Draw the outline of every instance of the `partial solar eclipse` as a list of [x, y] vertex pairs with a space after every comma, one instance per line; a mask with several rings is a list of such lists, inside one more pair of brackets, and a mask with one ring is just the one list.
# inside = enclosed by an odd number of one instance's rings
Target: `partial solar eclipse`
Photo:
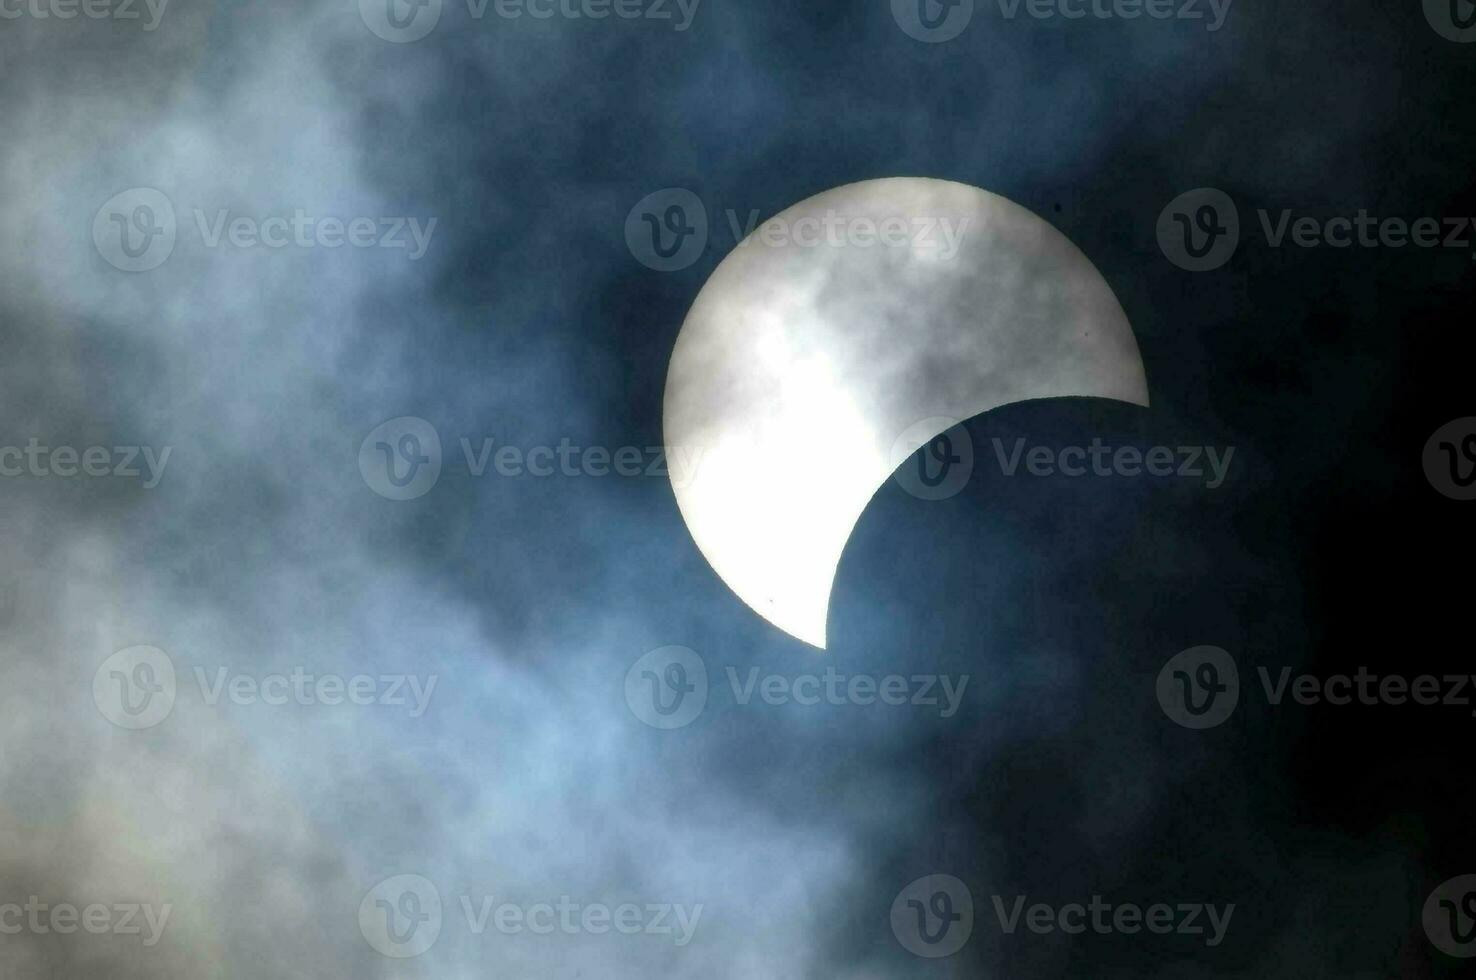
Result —
[[937, 179], [887, 178], [846, 185], [809, 198], [756, 227], [710, 276], [683, 324], [670, 361], [664, 400], [665, 442], [698, 463], [673, 487], [680, 511], [700, 551], [733, 592], [775, 626], [810, 644], [824, 649], [830, 590], [847, 539], [870, 499], [895, 469], [894, 442], [911, 455], [950, 425], [1014, 401], [1067, 396], [1099, 397], [1148, 406], [1148, 392], [1140, 353], [1122, 307], [1089, 259], [1049, 223], [1008, 200], [975, 187]]

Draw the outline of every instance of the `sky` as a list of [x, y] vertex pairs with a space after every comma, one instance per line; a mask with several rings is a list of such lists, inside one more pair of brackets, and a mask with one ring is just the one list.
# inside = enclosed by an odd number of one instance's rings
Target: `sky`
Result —
[[[1468, 170], [1476, 47], [1442, 34], [1440, 4], [1198, 4], [1204, 17], [1132, 18], [1119, 7], [965, 2], [930, 33], [902, 1], [623, 3], [600, 19], [575, 6], [301, 2], [0, 0], [0, 743], [0, 963], [10, 975], [47, 978], [468, 977], [756, 978], [1457, 976], [1422, 910], [1476, 862], [1470, 840], [1469, 707], [1273, 701], [1264, 676], [1470, 673], [1465, 609], [1473, 525], [1428, 465], [1433, 432], [1471, 415], [1471, 246], [1299, 245], [1291, 221], [1476, 216]], [[687, 311], [746, 225], [841, 184], [889, 176], [927, 176], [984, 188], [1040, 215], [1090, 258], [1122, 306], [1143, 359], [1151, 406], [1073, 398], [1009, 405], [963, 422], [973, 474], [948, 497], [926, 500], [900, 469], [873, 497], [844, 551], [831, 594], [825, 653], [770, 625], [729, 590], [696, 547], [659, 459], [667, 365]], [[1215, 187], [1239, 208], [1239, 248], [1217, 268], [1191, 272], [1157, 228], [1180, 194]], [[1210, 645], [1239, 665], [1239, 705], [1202, 730], [1174, 714], [1172, 656]], [[1204, 906], [1201, 933], [1030, 927], [1029, 907], [1090, 904]], [[643, 200], [676, 188], [700, 201], [708, 229], [667, 270], [628, 233]], [[1204, 476], [1066, 475], [1061, 448], [1204, 448]], [[534, 472], [536, 448], [638, 452], [629, 472]], [[1008, 466], [1016, 443], [1049, 449], [1055, 467]], [[786, 478], [845, 465], [819, 444]], [[865, 692], [900, 677], [905, 704]]]

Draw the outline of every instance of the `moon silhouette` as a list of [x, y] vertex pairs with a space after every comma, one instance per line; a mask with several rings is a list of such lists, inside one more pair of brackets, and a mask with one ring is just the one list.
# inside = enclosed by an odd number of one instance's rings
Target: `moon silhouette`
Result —
[[903, 459], [959, 421], [1016, 401], [1083, 395], [1148, 405], [1144, 367], [1129, 322], [1107, 283], [1086, 256], [1050, 224], [1019, 205], [975, 187], [937, 179], [887, 178], [845, 185], [807, 199], [760, 225], [717, 267], [695, 300], [673, 348], [664, 397], [665, 442], [689, 462], [672, 481], [680, 511], [701, 553], [737, 596], [779, 628], [823, 650], [830, 591], [841, 553], [869, 500]]

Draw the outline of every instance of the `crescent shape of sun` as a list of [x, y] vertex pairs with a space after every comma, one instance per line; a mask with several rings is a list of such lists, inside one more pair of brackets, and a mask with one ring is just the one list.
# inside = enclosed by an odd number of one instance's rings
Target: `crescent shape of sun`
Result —
[[675, 343], [664, 392], [664, 427], [676, 500], [697, 546], [731, 591], [779, 628], [823, 650], [831, 587], [842, 552], [868, 502], [901, 461], [951, 425], [919, 426], [925, 419], [964, 420], [1015, 401], [1068, 396], [1100, 397], [1148, 406], [1147, 384], [1138, 345], [1119, 302], [1090, 260], [1053, 226], [1019, 205], [973, 186], [935, 179], [889, 178], [846, 185], [809, 198], [761, 225], [720, 263], [696, 298]]

